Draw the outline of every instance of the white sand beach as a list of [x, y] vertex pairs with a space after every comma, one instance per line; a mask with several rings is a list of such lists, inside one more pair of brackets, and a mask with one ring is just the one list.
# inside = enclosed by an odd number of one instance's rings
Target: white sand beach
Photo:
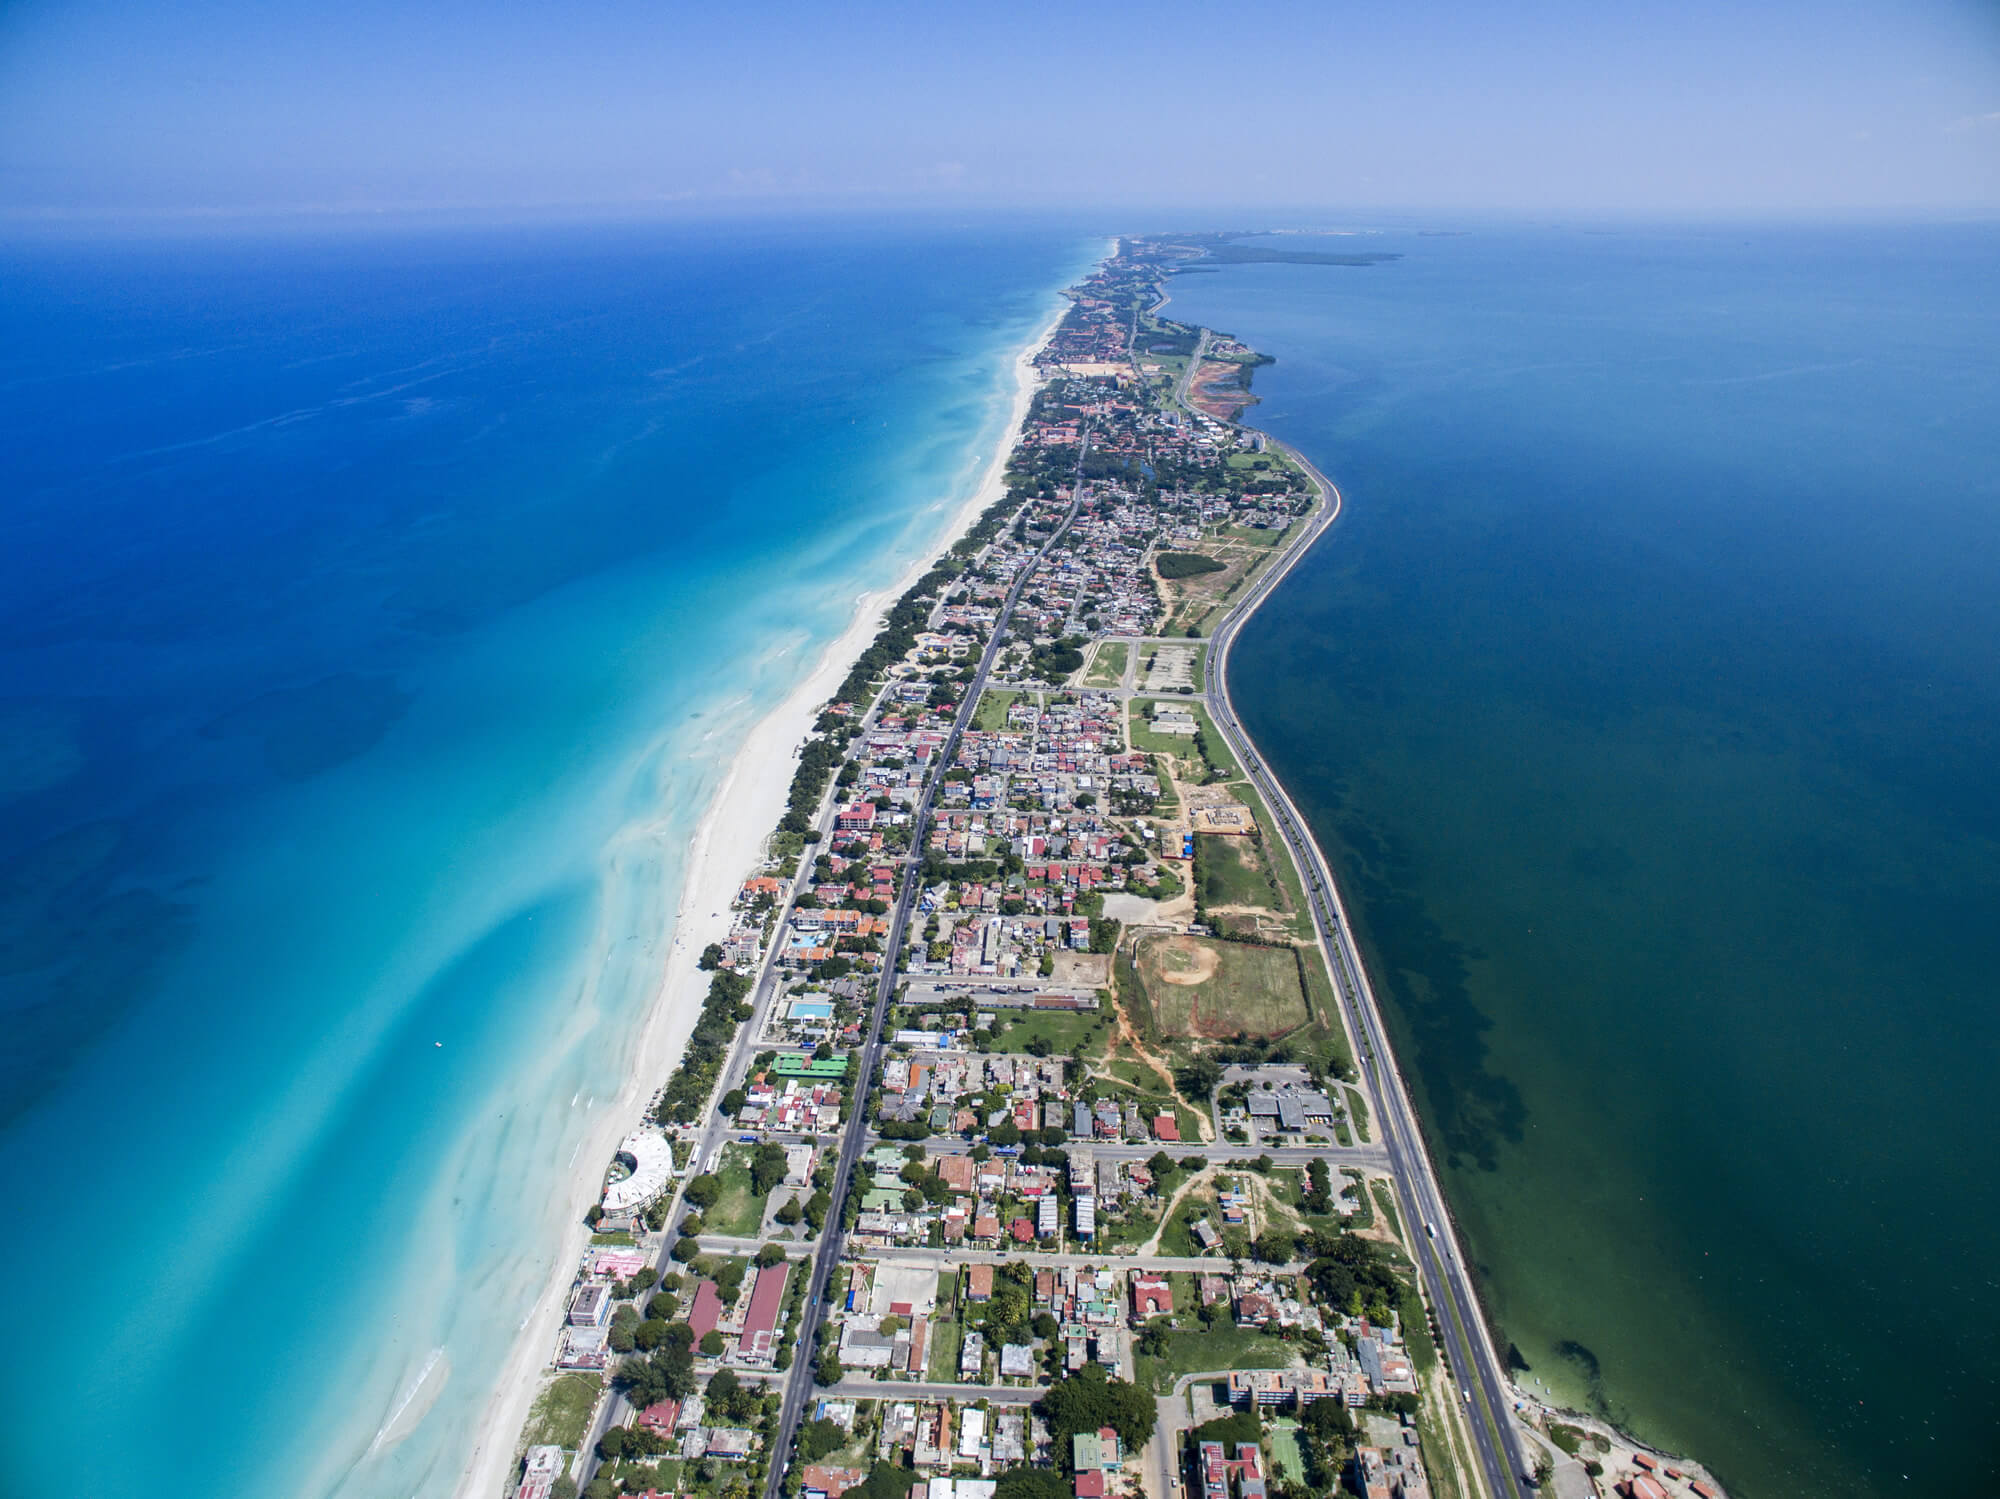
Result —
[[727, 935], [729, 906], [742, 882], [758, 865], [766, 839], [784, 812], [796, 756], [818, 711], [874, 636], [886, 611], [1004, 490], [1005, 465], [1040, 380], [1032, 362], [1068, 309], [1064, 300], [1014, 359], [1015, 392], [1006, 427], [977, 484], [932, 552], [918, 558], [892, 587], [860, 596], [850, 626], [824, 650], [808, 676], [752, 729], [698, 827], [690, 853], [668, 958], [633, 1054], [633, 1065], [616, 1100], [597, 1110], [561, 1220], [568, 1225], [549, 1283], [526, 1319], [497, 1378], [455, 1490], [460, 1499], [494, 1499], [504, 1488], [518, 1439], [551, 1354], [575, 1266], [588, 1241], [583, 1215], [597, 1198], [602, 1172], [618, 1142], [639, 1120], [648, 1099], [675, 1067], [697, 1017], [708, 980], [695, 966], [704, 945]]

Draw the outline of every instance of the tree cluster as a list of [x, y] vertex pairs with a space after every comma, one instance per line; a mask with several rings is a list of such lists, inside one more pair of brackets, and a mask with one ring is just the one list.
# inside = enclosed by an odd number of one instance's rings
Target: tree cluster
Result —
[[1133, 1452], [1144, 1446], [1154, 1431], [1157, 1415], [1154, 1397], [1134, 1384], [1110, 1377], [1101, 1366], [1092, 1362], [1075, 1373], [1054, 1380], [1036, 1407], [1050, 1428], [1056, 1451], [1065, 1472], [1070, 1470], [1072, 1437], [1081, 1432], [1093, 1432], [1107, 1426], [1116, 1431], [1125, 1447]]
[[656, 1120], [664, 1124], [686, 1124], [698, 1118], [726, 1058], [739, 1021], [737, 1010], [751, 990], [751, 980], [727, 969], [714, 973], [700, 1016], [689, 1039], [680, 1065], [670, 1078], [654, 1111]]

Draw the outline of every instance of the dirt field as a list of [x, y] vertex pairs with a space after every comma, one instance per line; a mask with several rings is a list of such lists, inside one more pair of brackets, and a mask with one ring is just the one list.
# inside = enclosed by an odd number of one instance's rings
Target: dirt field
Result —
[[1283, 1035], [1310, 1020], [1293, 953], [1288, 948], [1259, 946], [1174, 934], [1153, 934], [1141, 939], [1135, 954], [1138, 972], [1162, 1036], [1226, 1038], [1242, 1034], [1260, 1037]]
[[1232, 361], [1204, 360], [1190, 381], [1188, 391], [1188, 403], [1210, 416], [1226, 421], [1234, 421], [1245, 406], [1254, 399], [1242, 386], [1242, 366]]

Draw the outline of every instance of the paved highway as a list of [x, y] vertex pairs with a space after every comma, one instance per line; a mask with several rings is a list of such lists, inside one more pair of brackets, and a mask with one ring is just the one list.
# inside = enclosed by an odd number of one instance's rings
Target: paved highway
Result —
[[1236, 712], [1228, 689], [1227, 658], [1240, 628], [1339, 513], [1340, 492], [1298, 452], [1271, 439], [1321, 487], [1326, 502], [1279, 565], [1266, 573], [1222, 621], [1211, 639], [1207, 701], [1213, 718], [1264, 798], [1304, 878], [1319, 939], [1329, 958], [1349, 1027], [1361, 1050], [1359, 1061], [1424, 1281], [1442, 1328], [1446, 1355], [1459, 1384], [1485, 1484], [1492, 1495], [1532, 1494], [1512, 1420], [1512, 1403], [1411, 1105], [1327, 863], [1288, 794], [1263, 763]]

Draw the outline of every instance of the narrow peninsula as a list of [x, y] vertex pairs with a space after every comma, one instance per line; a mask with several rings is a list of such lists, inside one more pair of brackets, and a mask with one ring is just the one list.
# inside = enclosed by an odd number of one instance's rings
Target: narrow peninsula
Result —
[[1226, 668], [1240, 626], [1339, 513], [1339, 491], [1300, 454], [1241, 423], [1263, 355], [1231, 337], [1164, 317], [1169, 277], [1207, 264], [1271, 259], [1363, 268], [1381, 258], [1251, 250], [1209, 235], [1120, 239], [1033, 358], [1036, 389], [1006, 465], [1005, 490], [889, 610], [802, 745], [783, 817], [761, 848], [745, 848], [729, 933], [701, 955], [708, 986], [686, 1051], [616, 1155], [557, 1325], [530, 1329], [548, 1353], [503, 1483], [517, 1499], [632, 1493], [724, 1499], [1297, 1499], [1347, 1490], [1374, 1499], [1718, 1495], [1708, 1475], [1595, 1424], [1543, 1409], [1512, 1384], [1489, 1331], [1326, 859], [1238, 720]]

